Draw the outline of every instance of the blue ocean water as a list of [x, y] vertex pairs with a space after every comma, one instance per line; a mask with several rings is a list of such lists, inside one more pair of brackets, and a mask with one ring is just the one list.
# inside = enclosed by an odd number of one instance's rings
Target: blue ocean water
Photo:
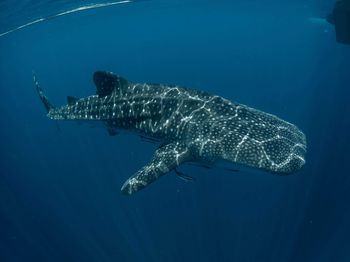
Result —
[[[322, 20], [332, 8], [333, 1], [275, 1], [192, 1], [141, 1], [78, 12], [44, 21], [0, 37], [0, 110], [1, 114], [0, 143], [0, 261], [289, 261], [350, 261], [350, 180], [348, 164], [350, 157], [350, 105], [350, 47], [336, 43], [333, 27]], [[48, 119], [35, 91], [32, 76], [34, 70], [42, 86], [55, 105], [65, 104], [67, 95], [82, 97], [95, 93], [92, 75], [95, 70], [113, 71], [135, 82], [171, 83], [204, 90], [276, 115], [295, 124], [305, 132], [308, 140], [308, 150], [305, 167], [295, 175], [279, 177], [267, 174], [226, 172], [189, 166], [182, 168], [183, 172], [196, 178], [195, 182], [185, 182], [171, 173], [143, 190], [131, 196], [120, 195], [120, 188], [124, 181], [150, 160], [156, 146], [135, 136], [121, 135], [111, 138], [103, 128], [67, 123], [56, 124]], [[0, 34], [42, 17], [47, 17], [91, 3], [87, 1], [6, 1], [0, 3]]]

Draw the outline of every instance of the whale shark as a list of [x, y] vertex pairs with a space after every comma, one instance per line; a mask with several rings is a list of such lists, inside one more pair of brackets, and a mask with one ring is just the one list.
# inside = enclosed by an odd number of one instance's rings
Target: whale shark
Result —
[[92, 76], [96, 87], [96, 94], [83, 98], [67, 97], [67, 105], [56, 107], [51, 104], [34, 75], [34, 81], [37, 92], [47, 112], [49, 118], [55, 120], [65, 120], [101, 122], [111, 136], [117, 135], [119, 131], [126, 130], [158, 142], [159, 146], [149, 163], [139, 169], [136, 173], [126, 180], [121, 188], [121, 192], [128, 195], [132, 194], [146, 187], [160, 177], [173, 171], [181, 175], [177, 168], [185, 163], [193, 163], [205, 166], [220, 166], [220, 163], [228, 163], [238, 170], [246, 168], [259, 170], [272, 174], [285, 175], [293, 173], [301, 169], [305, 165], [306, 143], [306, 138], [303, 132], [294, 125], [275, 116], [203, 91], [182, 87], [175, 85], [139, 83], [134, 83], [112, 72], [98, 71]]

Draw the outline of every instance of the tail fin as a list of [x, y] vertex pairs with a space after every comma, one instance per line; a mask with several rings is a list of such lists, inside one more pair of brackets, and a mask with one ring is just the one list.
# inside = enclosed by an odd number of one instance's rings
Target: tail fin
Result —
[[48, 99], [44, 93], [37, 80], [35, 73], [33, 71], [33, 80], [36, 87], [37, 92], [47, 111], [48, 112], [52, 109], [55, 107], [50, 103]]

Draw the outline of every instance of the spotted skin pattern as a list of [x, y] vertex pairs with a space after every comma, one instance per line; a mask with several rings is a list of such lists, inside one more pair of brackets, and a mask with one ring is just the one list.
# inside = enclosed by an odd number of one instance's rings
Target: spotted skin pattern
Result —
[[115, 130], [127, 130], [158, 141], [162, 144], [156, 151], [151, 161], [125, 182], [121, 189], [124, 194], [131, 194], [147, 186], [161, 176], [170, 172], [185, 162], [195, 162], [207, 165], [213, 165], [223, 160], [241, 166], [251, 167], [278, 174], [289, 174], [298, 170], [305, 164], [306, 142], [305, 136], [296, 126], [267, 113], [200, 91], [175, 86], [156, 84], [134, 84], [121, 77], [109, 72], [96, 71], [93, 78], [97, 88], [96, 94], [79, 100], [68, 96], [68, 105], [56, 108], [51, 105], [34, 77], [38, 93], [48, 113], [48, 117], [55, 120], [99, 121], [105, 124], [111, 135], [116, 134]]

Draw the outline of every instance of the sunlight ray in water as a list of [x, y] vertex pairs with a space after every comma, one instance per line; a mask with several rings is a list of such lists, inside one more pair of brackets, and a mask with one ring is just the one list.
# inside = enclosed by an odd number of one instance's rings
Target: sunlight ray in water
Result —
[[0, 37], [1, 37], [19, 30], [33, 25], [42, 22], [58, 17], [74, 13], [88, 10], [100, 8], [105, 7], [122, 4], [126, 4], [128, 3], [135, 2], [132, 0], [126, 0], [122, 1], [116, 1], [98, 4], [91, 4], [84, 6], [76, 8], [66, 11], [53, 15], [42, 18], [40, 18], [17, 27], [2, 33], [0, 33]]

